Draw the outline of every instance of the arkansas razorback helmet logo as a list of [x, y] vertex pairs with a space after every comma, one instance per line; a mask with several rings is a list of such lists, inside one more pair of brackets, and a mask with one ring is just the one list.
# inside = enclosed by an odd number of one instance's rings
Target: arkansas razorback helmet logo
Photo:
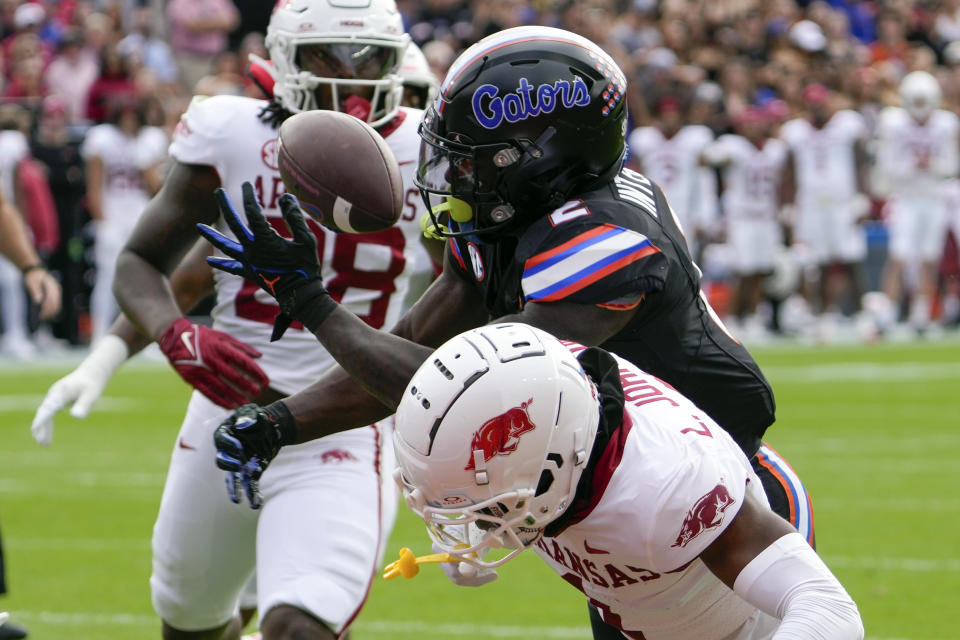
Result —
[[699, 499], [688, 512], [682, 524], [679, 534], [672, 547], [684, 547], [693, 539], [705, 531], [719, 526], [722, 522], [726, 508], [735, 502], [728, 490], [723, 484], [719, 484]]
[[520, 436], [536, 428], [527, 412], [527, 408], [532, 402], [532, 398], [517, 407], [513, 407], [504, 413], [488, 420], [477, 430], [473, 436], [470, 448], [470, 457], [464, 470], [475, 470], [473, 451], [483, 450], [484, 461], [488, 461], [497, 455], [506, 455], [516, 450]]

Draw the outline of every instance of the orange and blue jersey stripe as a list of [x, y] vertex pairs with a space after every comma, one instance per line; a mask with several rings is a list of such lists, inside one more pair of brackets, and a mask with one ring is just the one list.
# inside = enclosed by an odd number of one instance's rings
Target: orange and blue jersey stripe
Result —
[[801, 480], [787, 462], [774, 450], [765, 443], [760, 447], [757, 456], [760, 465], [767, 469], [781, 485], [786, 493], [789, 505], [789, 521], [807, 541], [812, 547], [814, 543], [814, 520], [811, 499]]
[[660, 251], [647, 237], [639, 233], [611, 224], [605, 224], [584, 232], [557, 247], [536, 255], [526, 261], [522, 277], [522, 286], [526, 301], [553, 301], [562, 299], [594, 283], [628, 265]]

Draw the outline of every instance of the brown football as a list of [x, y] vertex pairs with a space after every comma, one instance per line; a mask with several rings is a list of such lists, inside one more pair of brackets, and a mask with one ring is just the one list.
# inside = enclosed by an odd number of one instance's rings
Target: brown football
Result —
[[368, 125], [355, 117], [336, 111], [314, 110], [295, 114], [283, 122], [279, 130], [277, 153], [279, 171], [287, 191], [297, 197], [303, 209], [322, 225], [337, 232], [368, 233], [380, 231], [394, 225], [401, 215], [402, 199], [402, 179], [396, 159], [384, 139]]

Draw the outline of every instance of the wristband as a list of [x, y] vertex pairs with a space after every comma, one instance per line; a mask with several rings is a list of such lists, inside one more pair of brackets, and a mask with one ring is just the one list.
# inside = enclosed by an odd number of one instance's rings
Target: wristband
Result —
[[301, 322], [308, 330], [315, 333], [326, 319], [339, 305], [332, 298], [326, 290], [321, 280], [315, 279], [298, 288], [290, 300], [289, 316]]
[[34, 263], [21, 268], [21, 272], [24, 277], [33, 271], [39, 269], [46, 270], [45, 265], [41, 263]]
[[273, 423], [276, 427], [280, 440], [280, 445], [286, 445], [295, 444], [297, 440], [297, 429], [295, 420], [285, 403], [281, 400], [270, 404], [262, 408], [263, 411]]

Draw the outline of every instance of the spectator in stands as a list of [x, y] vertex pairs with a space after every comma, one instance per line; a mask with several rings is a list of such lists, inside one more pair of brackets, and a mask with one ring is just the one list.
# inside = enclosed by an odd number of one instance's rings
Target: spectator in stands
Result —
[[164, 85], [173, 85], [178, 82], [178, 69], [170, 45], [154, 32], [155, 15], [151, 7], [139, 7], [132, 14], [133, 30], [118, 43], [118, 50], [121, 55], [133, 57], [144, 67], [150, 70], [159, 82]]
[[72, 29], [65, 32], [60, 42], [58, 52], [45, 72], [45, 81], [50, 90], [50, 94], [57, 97], [64, 108], [68, 121], [76, 123], [85, 119], [89, 92], [100, 73], [98, 55], [89, 47], [85, 45], [82, 32], [76, 29]]
[[100, 74], [91, 87], [88, 96], [86, 115], [88, 119], [97, 124], [104, 122], [108, 112], [108, 105], [132, 98], [136, 93], [136, 87], [131, 71], [128, 59], [119, 53], [115, 44], [107, 44], [101, 52]]
[[170, 28], [170, 41], [178, 68], [182, 86], [190, 93], [194, 93], [194, 88], [199, 80], [210, 72], [213, 58], [227, 49], [228, 35], [239, 23], [239, 15], [233, 4], [228, 0], [171, 0], [167, 7], [167, 16]]

